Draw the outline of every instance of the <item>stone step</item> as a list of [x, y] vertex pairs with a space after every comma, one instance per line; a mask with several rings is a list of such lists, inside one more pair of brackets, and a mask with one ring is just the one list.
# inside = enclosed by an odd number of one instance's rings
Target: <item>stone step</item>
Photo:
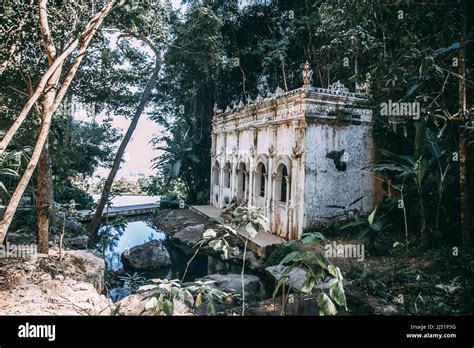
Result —
[[[249, 249], [255, 252], [261, 257], [265, 257], [266, 248], [271, 245], [276, 244], [281, 244], [285, 242], [283, 238], [264, 231], [259, 231], [257, 235], [253, 238], [249, 239], [249, 244], [248, 242]], [[203, 215], [204, 215], [210, 219], [219, 223], [224, 223], [224, 220], [219, 209], [209, 205], [197, 205], [195, 206], [191, 206], [190, 209]], [[238, 230], [238, 234], [244, 239], [248, 238], [248, 234], [244, 226]]]

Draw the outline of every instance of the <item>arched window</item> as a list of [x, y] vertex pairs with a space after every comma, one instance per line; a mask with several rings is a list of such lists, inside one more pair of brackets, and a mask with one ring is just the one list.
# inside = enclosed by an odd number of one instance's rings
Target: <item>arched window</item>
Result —
[[230, 188], [231, 169], [231, 168], [230, 164], [231, 163], [227, 162], [224, 167], [224, 188]]
[[267, 172], [264, 163], [260, 162], [257, 166], [256, 172], [255, 183], [255, 192], [256, 196], [265, 197], [266, 179]]
[[288, 174], [288, 170], [285, 164], [281, 163], [277, 169], [275, 180], [275, 200], [281, 202], [286, 203], [290, 195], [290, 178]]
[[238, 166], [237, 170], [238, 184], [237, 188], [240, 193], [245, 193], [247, 185], [247, 168], [245, 163], [240, 163]]
[[283, 166], [282, 175], [282, 181], [280, 197], [280, 201], [282, 202], [286, 202], [287, 200], [287, 186], [288, 174], [286, 166]]
[[220, 162], [216, 161], [213, 170], [213, 185], [219, 185], [220, 167], [219, 163]]

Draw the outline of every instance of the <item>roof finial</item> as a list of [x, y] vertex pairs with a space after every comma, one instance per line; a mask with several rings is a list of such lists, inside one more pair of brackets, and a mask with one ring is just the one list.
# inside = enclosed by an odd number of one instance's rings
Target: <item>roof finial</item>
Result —
[[310, 65], [307, 59], [304, 65], [302, 73], [303, 77], [303, 87], [307, 87], [310, 85], [312, 78], [313, 72]]

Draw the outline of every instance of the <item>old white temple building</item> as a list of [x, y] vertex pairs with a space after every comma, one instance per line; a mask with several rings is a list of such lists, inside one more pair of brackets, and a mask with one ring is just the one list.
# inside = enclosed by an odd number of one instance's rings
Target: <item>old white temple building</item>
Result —
[[239, 104], [222, 112], [216, 108], [213, 120], [212, 143], [211, 193], [210, 198], [211, 205], [221, 210], [230, 204], [245, 204], [262, 207], [269, 221], [272, 233], [286, 240], [299, 238], [304, 228], [313, 222], [340, 212], [331, 205], [346, 206], [361, 196], [355, 207], [367, 213], [373, 208], [376, 199], [377, 183], [373, 175], [363, 170], [374, 160], [374, 145], [372, 135], [372, 114], [367, 102], [368, 84], [357, 86], [358, 93], [351, 93], [338, 81], [326, 89], [311, 87], [309, 82], [312, 73], [307, 63], [303, 72], [304, 87], [287, 92], [278, 89], [264, 98], [260, 97], [246, 105]]

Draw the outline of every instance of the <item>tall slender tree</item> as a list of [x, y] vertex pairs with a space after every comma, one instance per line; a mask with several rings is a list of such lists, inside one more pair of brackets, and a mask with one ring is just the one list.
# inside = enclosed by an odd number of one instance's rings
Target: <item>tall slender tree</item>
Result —
[[[47, 71], [44, 75], [35, 91], [0, 143], [0, 152], [4, 151], [16, 132], [23, 122], [31, 108], [44, 90], [48, 83], [55, 83], [55, 74], [60, 75], [58, 68], [63, 64], [65, 60], [73, 51], [75, 47], [79, 47], [70, 68], [61, 84], [53, 94], [48, 95], [47, 100], [47, 108], [42, 111], [42, 118], [37, 140], [29, 162], [6, 208], [0, 224], [0, 243], [3, 243], [15, 213], [25, 190], [37, 166], [48, 138], [52, 119], [54, 113], [62, 101], [77, 71], [94, 35], [104, 20], [116, 6], [121, 6], [125, 2], [122, 0], [109, 0], [105, 3], [103, 8], [98, 13], [94, 14], [92, 19], [86, 24], [84, 29], [73, 40], [61, 54], [56, 56], [52, 54], [51, 38], [48, 20], [48, 15], [46, 7], [46, 1], [39, 0], [38, 7], [40, 14], [39, 27], [45, 42], [45, 49], [50, 51], [50, 55], [56, 57]], [[44, 233], [38, 236], [43, 239], [38, 243], [44, 246], [47, 235], [47, 231], [45, 236]], [[54, 85], [57, 86], [59, 79]]]
[[121, 17], [119, 12], [120, 22], [116, 23], [117, 29], [120, 33], [119, 40], [123, 38], [133, 39], [139, 42], [150, 50], [154, 58], [154, 67], [151, 74], [141, 95], [140, 101], [134, 113], [128, 128], [117, 150], [113, 164], [104, 184], [99, 202], [89, 227], [90, 232], [95, 233], [99, 227], [103, 212], [108, 201], [111, 190], [116, 176], [120, 168], [123, 156], [147, 104], [151, 98], [153, 89], [155, 88], [162, 64], [162, 46], [166, 36], [166, 15], [170, 9], [166, 4], [158, 5], [143, 4], [125, 8], [126, 16]]

